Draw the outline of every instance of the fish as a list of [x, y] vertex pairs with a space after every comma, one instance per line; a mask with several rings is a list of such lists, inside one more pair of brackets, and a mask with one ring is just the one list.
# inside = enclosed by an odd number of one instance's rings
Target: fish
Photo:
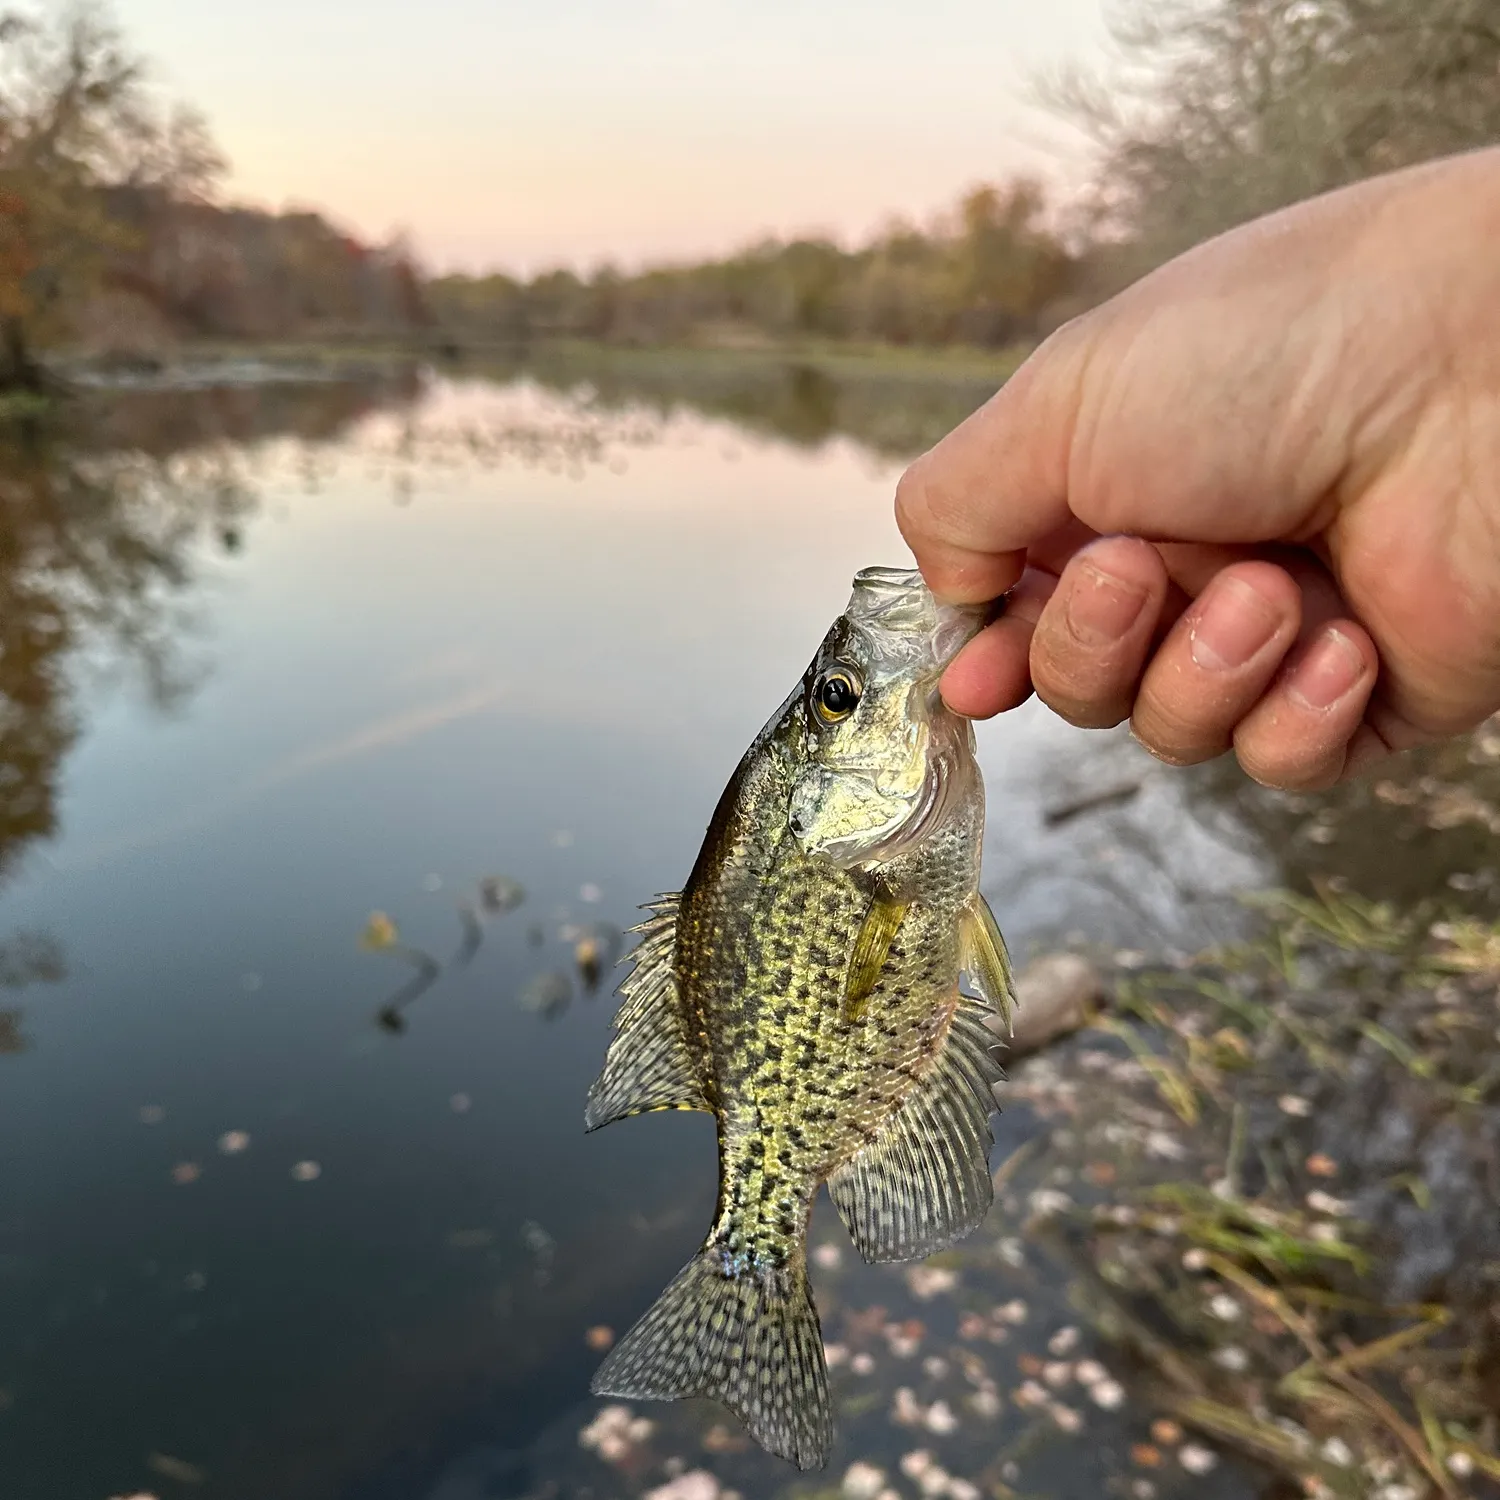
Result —
[[800, 681], [746, 751], [720, 799], [684, 888], [647, 904], [602, 1069], [586, 1100], [585, 1130], [650, 1111], [698, 1110], [715, 1116], [719, 1153], [718, 1207], [703, 1246], [598, 1368], [592, 1392], [630, 1400], [711, 1396], [737, 1415], [760, 1445], [804, 1470], [825, 1466], [834, 1434], [821, 1330], [807, 1275], [809, 1213], [824, 1183], [855, 1246], [868, 1262], [916, 1261], [972, 1233], [987, 1213], [994, 1193], [988, 1163], [1001, 1042], [1015, 999], [1010, 963], [999, 928], [979, 888], [985, 797], [971, 723], [946, 708], [937, 688], [944, 666], [985, 621], [983, 608], [940, 604], [913, 570], [866, 568]]

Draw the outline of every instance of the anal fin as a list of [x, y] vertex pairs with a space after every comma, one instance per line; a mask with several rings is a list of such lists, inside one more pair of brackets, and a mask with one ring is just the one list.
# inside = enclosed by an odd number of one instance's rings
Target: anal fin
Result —
[[635, 928], [643, 937], [629, 957], [634, 969], [620, 987], [623, 1000], [615, 1021], [616, 1032], [608, 1049], [602, 1071], [589, 1093], [585, 1118], [586, 1132], [637, 1114], [663, 1110], [701, 1110], [709, 1108], [703, 1084], [687, 1042], [673, 968], [678, 897], [671, 894], [652, 903], [655, 915]]
[[1006, 1035], [1011, 1034], [1016, 1000], [1011, 964], [1002, 934], [987, 901], [976, 890], [960, 921], [961, 967], [999, 1018]]
[[832, 1174], [827, 1185], [836, 1208], [863, 1258], [870, 1262], [913, 1261], [946, 1247], [972, 1232], [986, 1216], [994, 1195], [987, 1156], [993, 1140], [988, 1119], [995, 1109], [993, 1087], [1002, 1073], [992, 1054], [996, 1039], [985, 1023], [989, 1008], [981, 1002], [961, 995], [948, 1034], [924, 1076], [872, 1141]]

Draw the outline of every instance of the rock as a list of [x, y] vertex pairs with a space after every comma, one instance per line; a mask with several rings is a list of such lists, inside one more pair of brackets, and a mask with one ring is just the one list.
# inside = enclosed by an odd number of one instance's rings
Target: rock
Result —
[[1007, 1038], [1008, 1056], [1012, 1058], [1036, 1050], [1084, 1025], [1091, 1010], [1104, 1000], [1104, 984], [1096, 967], [1080, 955], [1061, 953], [1036, 959], [1016, 976], [1017, 1003], [1014, 1019], [1014, 1036]]

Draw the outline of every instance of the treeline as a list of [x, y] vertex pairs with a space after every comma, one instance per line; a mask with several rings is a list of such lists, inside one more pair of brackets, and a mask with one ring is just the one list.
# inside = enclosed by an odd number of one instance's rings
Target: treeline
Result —
[[1034, 181], [976, 188], [952, 212], [924, 230], [910, 224], [894, 224], [861, 248], [848, 250], [826, 239], [769, 240], [723, 260], [655, 268], [629, 276], [607, 268], [585, 278], [561, 268], [525, 282], [502, 274], [444, 277], [426, 284], [431, 310], [446, 329], [474, 339], [513, 340], [561, 336], [631, 343], [675, 342], [706, 331], [727, 339], [750, 329], [773, 339], [805, 337], [930, 344], [958, 342], [995, 347], [1034, 337], [1061, 314], [1078, 283], [1078, 262], [1048, 223], [1044, 193]]
[[423, 279], [402, 244], [363, 245], [314, 212], [276, 214], [223, 206], [216, 196], [224, 165], [200, 117], [162, 105], [147, 86], [142, 65], [104, 16], [86, 1], [50, 19], [0, 12], [0, 388], [44, 384], [38, 351], [68, 346], [103, 355], [193, 336], [279, 340], [428, 331], [444, 344], [525, 343], [559, 337], [632, 344], [780, 342], [806, 339], [994, 347], [1027, 343], [1179, 250], [1267, 210], [1388, 168], [1500, 140], [1500, 0], [1151, 0], [1127, 0], [1115, 23], [1124, 64], [1105, 76], [1056, 78], [1047, 88], [1053, 105], [1094, 135], [1097, 167], [1086, 191], [1061, 204], [1027, 179], [977, 187], [930, 224], [894, 223], [854, 248], [816, 237], [766, 241], [719, 260], [634, 271], [557, 269], [528, 279], [496, 274]]
[[623, 274], [608, 268], [586, 277], [561, 269], [533, 278], [449, 276], [428, 284], [430, 308], [455, 339], [518, 340], [558, 335], [640, 344], [741, 337], [860, 339], [897, 343], [1002, 345], [1035, 338], [1178, 251], [1258, 214], [1387, 169], [1500, 140], [1500, 0], [1172, 0], [1136, 0], [1113, 17], [1123, 64], [1104, 76], [1066, 75], [1044, 89], [1053, 107], [1094, 136], [1097, 168], [1084, 195], [1066, 205], [1048, 203], [1039, 185], [1025, 181], [978, 188], [930, 226], [897, 225], [854, 250], [820, 239], [769, 241], [723, 260]]
[[100, 279], [105, 299], [129, 298], [148, 307], [176, 332], [216, 337], [258, 339], [313, 335], [331, 337], [368, 329], [401, 330], [425, 325], [429, 320], [420, 280], [412, 259], [401, 244], [370, 247], [313, 211], [272, 213], [178, 196], [163, 190], [123, 186], [107, 189], [102, 197], [109, 217], [125, 234]]
[[146, 347], [187, 334], [256, 338], [347, 332], [360, 327], [404, 328], [426, 320], [419, 279], [402, 246], [364, 246], [313, 213], [276, 214], [220, 207], [213, 197], [225, 166], [201, 117], [188, 109], [165, 107], [148, 86], [145, 68], [104, 13], [85, 1], [61, 12], [0, 12], [0, 388], [40, 389], [48, 383], [39, 352], [71, 344], [98, 353]]

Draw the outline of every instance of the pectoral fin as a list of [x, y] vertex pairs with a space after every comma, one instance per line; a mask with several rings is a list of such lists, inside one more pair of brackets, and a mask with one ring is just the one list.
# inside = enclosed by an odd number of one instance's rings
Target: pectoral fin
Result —
[[1008, 1033], [1013, 1029], [1013, 1011], [1016, 1001], [1010, 960], [1002, 934], [986, 899], [976, 891], [961, 920], [961, 967], [984, 998], [999, 1016]]
[[866, 913], [851, 956], [844, 997], [844, 1016], [850, 1022], [860, 1018], [881, 974], [898, 931], [911, 903], [877, 890]]

